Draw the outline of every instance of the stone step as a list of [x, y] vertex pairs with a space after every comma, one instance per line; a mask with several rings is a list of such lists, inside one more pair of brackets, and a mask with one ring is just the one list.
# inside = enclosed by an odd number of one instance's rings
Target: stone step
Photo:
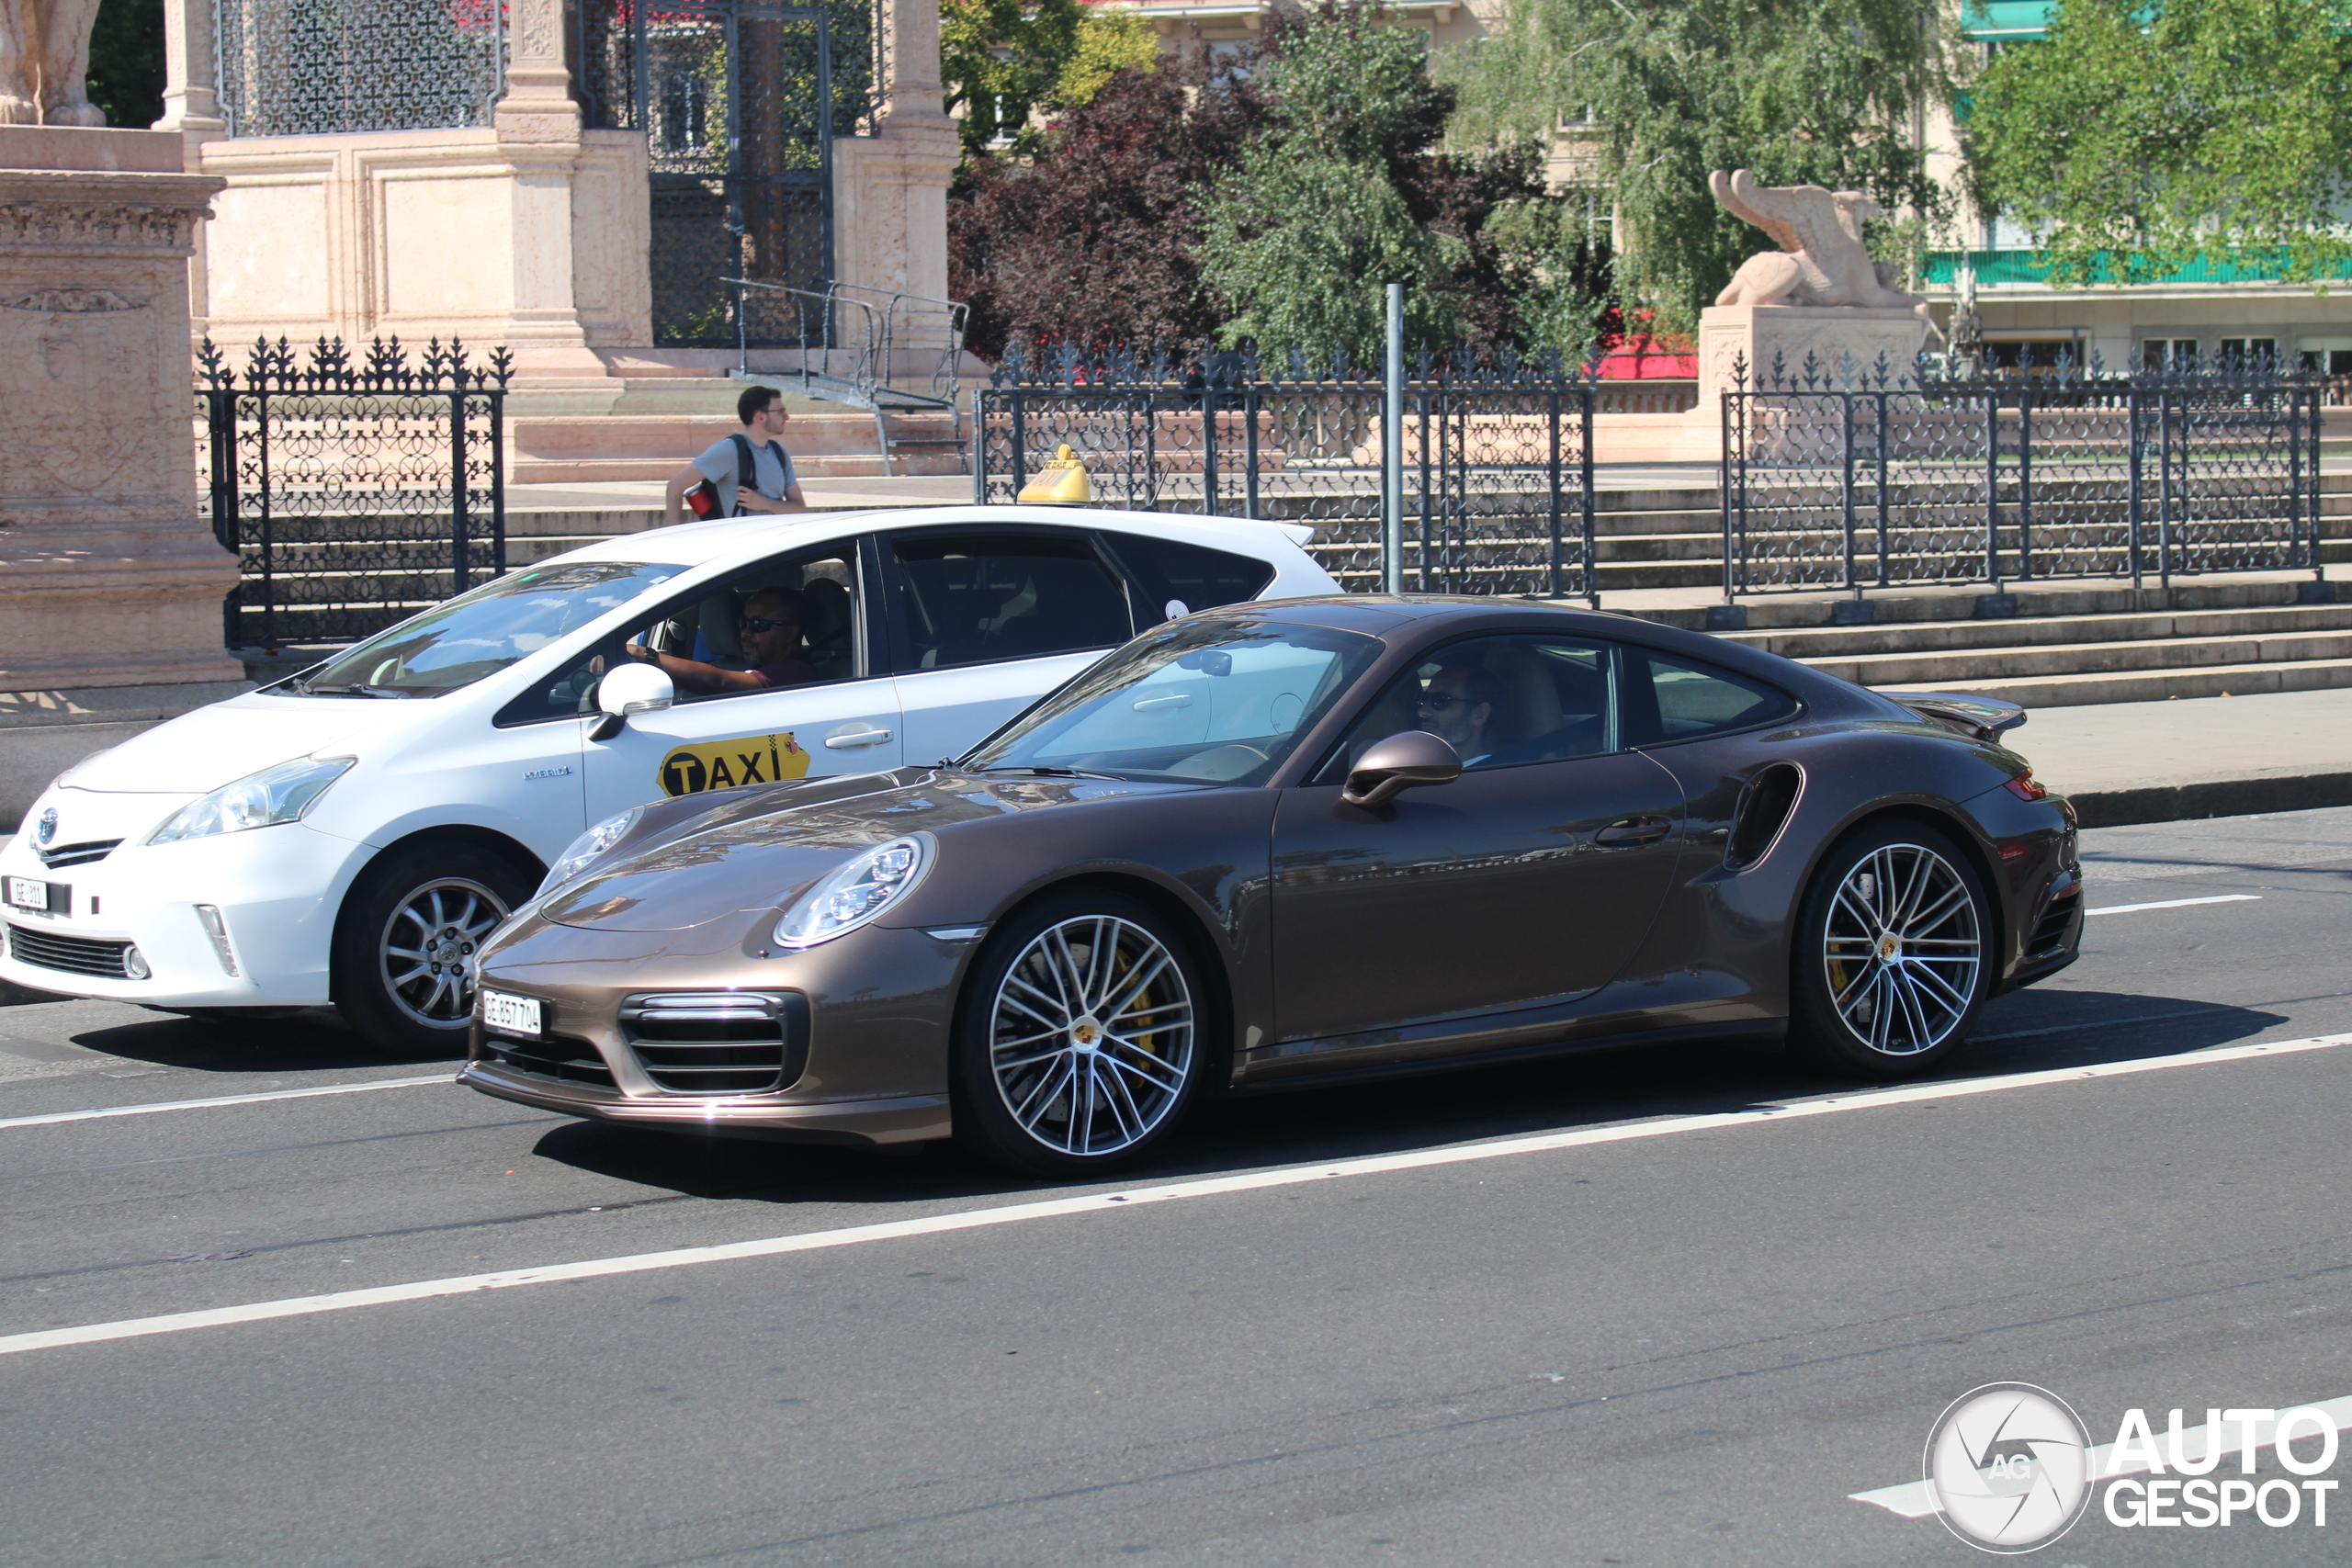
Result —
[[2245, 637], [2352, 629], [2352, 604], [2264, 606], [2193, 612], [2087, 615], [2021, 615], [2012, 618], [1867, 625], [1787, 631], [1725, 632], [1726, 638], [1812, 663], [1882, 654], [1945, 653], [2111, 641], [2143, 642], [2169, 638]]
[[2100, 640], [2014, 647], [1926, 650], [1803, 660], [1811, 667], [1867, 686], [1941, 689], [1950, 683], [2256, 664], [2273, 665], [2311, 661], [2352, 660], [2352, 626], [2256, 636], [2219, 636]]
[[2236, 664], [2183, 669], [2081, 672], [2039, 677], [2005, 677], [1943, 683], [1938, 690], [1997, 696], [2031, 708], [2228, 696], [2352, 687], [2352, 659]]

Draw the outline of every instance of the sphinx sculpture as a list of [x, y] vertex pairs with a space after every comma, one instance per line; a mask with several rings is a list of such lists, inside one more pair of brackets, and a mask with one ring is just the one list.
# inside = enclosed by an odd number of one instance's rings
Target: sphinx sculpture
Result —
[[105, 113], [87, 100], [85, 82], [90, 39], [100, 0], [0, 0], [0, 124], [104, 127]]
[[1883, 209], [1864, 192], [1829, 190], [1817, 186], [1764, 187], [1755, 185], [1747, 170], [1711, 175], [1710, 186], [1720, 206], [1763, 231], [1783, 248], [1749, 257], [1717, 298], [1717, 305], [1913, 308], [1926, 320], [1927, 299], [1894, 288], [1895, 269], [1889, 264], [1871, 262], [1864, 244], [1862, 224], [1883, 215]]

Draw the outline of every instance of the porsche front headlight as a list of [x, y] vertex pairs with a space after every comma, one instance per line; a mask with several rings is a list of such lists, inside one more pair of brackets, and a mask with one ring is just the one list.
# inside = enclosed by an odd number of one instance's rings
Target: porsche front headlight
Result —
[[888, 841], [864, 852], [816, 884], [787, 909], [775, 930], [774, 939], [782, 948], [804, 949], [863, 926], [879, 917], [920, 884], [937, 855], [933, 835], [920, 832]]
[[551, 866], [536, 893], [534, 901], [579, 875], [594, 861], [620, 840], [638, 823], [645, 810], [640, 805], [594, 824], [572, 841]]
[[145, 841], [152, 846], [299, 820], [334, 781], [356, 763], [356, 757], [292, 759], [221, 786], [172, 815]]

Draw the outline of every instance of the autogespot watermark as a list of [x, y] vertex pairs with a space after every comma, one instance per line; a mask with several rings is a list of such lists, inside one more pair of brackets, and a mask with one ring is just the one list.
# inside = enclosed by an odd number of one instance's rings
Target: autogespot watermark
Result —
[[[1946, 1527], [1970, 1545], [2002, 1555], [2032, 1552], [2063, 1538], [2097, 1504], [2106, 1522], [2119, 1528], [2327, 1527], [2330, 1498], [2341, 1483], [2324, 1475], [2337, 1461], [2345, 1401], [2289, 1408], [2213, 1407], [2201, 1426], [2183, 1427], [2184, 1410], [2168, 1411], [2161, 1438], [2141, 1406], [2125, 1411], [2112, 1443], [2096, 1449], [2083, 1422], [2061, 1397], [2034, 1385], [2004, 1382], [1972, 1390], [1949, 1406], [1932, 1427], [1923, 1460], [1924, 1482]], [[2256, 1478], [2264, 1450], [2286, 1474]], [[2215, 1472], [2234, 1454], [2237, 1474]]]

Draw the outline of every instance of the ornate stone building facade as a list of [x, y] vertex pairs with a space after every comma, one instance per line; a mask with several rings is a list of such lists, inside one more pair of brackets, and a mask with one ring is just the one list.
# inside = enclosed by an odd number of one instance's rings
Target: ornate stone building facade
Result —
[[[523, 384], [516, 412], [598, 413], [618, 396], [621, 377], [714, 370], [736, 335], [724, 276], [754, 276], [807, 286], [835, 279], [933, 297], [945, 293], [945, 194], [957, 151], [938, 84], [937, 11], [928, 0], [825, 0], [793, 6], [759, 0], [682, 0], [655, 11], [614, 0], [165, 0], [169, 79], [163, 129], [185, 139], [187, 168], [225, 181], [190, 275], [194, 328], [220, 341], [456, 337], [513, 348]], [[813, 215], [791, 247], [763, 243], [778, 200]], [[775, 324], [752, 321], [748, 337], [777, 344]]]

